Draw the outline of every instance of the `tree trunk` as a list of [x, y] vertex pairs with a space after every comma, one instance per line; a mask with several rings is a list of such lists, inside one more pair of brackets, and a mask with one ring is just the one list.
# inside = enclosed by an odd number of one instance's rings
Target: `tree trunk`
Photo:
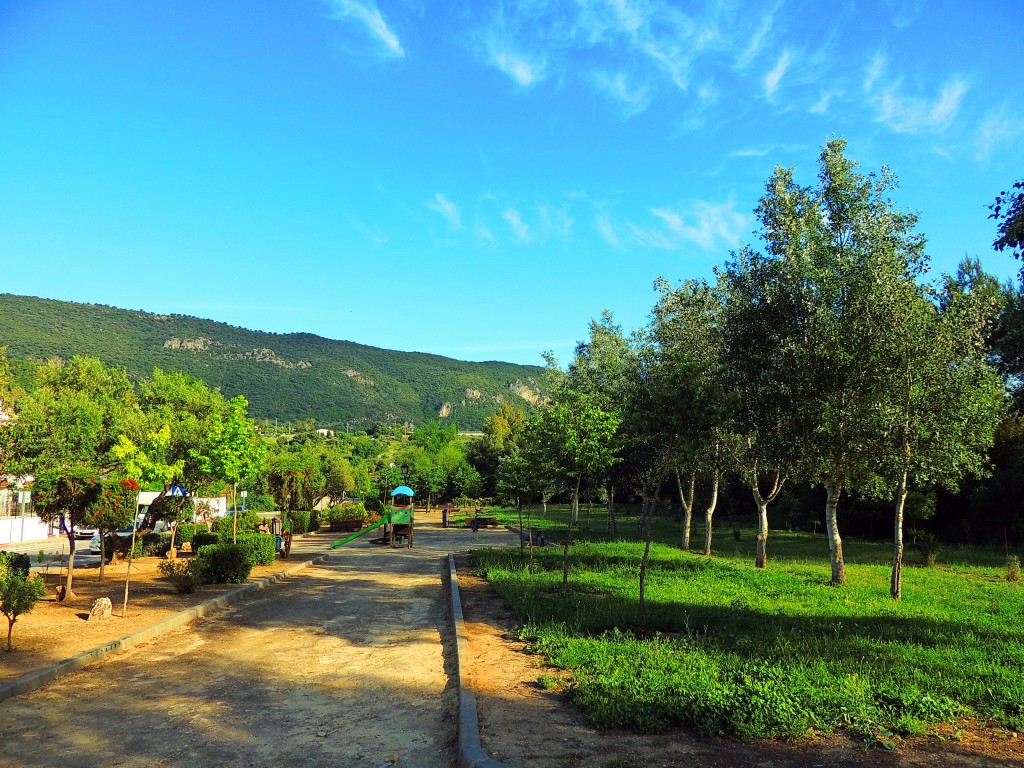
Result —
[[68, 567], [64, 591], [61, 601], [66, 602], [73, 600], [75, 596], [73, 592], [72, 587], [76, 546], [74, 535], [73, 525], [69, 526], [66, 534], [69, 542], [69, 546]]
[[651, 544], [651, 534], [650, 513], [647, 514], [645, 528], [645, 546], [640, 568], [639, 587], [639, 624], [642, 629], [646, 627], [645, 600], [645, 595], [646, 577], [649, 560], [649, 556]]
[[531, 563], [533, 562], [534, 552], [533, 553], [534, 539], [534, 531], [532, 527], [532, 501], [527, 508], [527, 528], [529, 532], [529, 558]]
[[896, 496], [896, 505], [894, 527], [894, 556], [890, 590], [892, 599], [901, 601], [902, 593], [903, 529], [903, 525], [905, 501], [908, 493], [908, 473], [904, 468]]
[[642, 541], [643, 538], [644, 522], [646, 518], [649, 503], [646, 495], [642, 494], [640, 511], [637, 522], [637, 541]]
[[525, 542], [524, 537], [524, 527], [522, 511], [521, 497], [517, 496], [516, 499], [516, 508], [517, 510], [520, 528], [520, 543], [521, 559], [524, 553]]
[[100, 554], [101, 558], [99, 570], [99, 580], [103, 580], [105, 575], [105, 563], [106, 559], [105, 546], [106, 532], [103, 528], [98, 528], [100, 536]]
[[680, 500], [684, 515], [682, 541], [682, 549], [689, 552], [692, 520], [693, 505], [695, 497], [695, 473], [691, 473], [689, 485], [689, 496], [685, 495], [681, 474], [677, 469], [676, 472], [677, 485], [679, 490]]
[[767, 541], [769, 533], [767, 510], [768, 504], [775, 499], [785, 482], [784, 477], [780, 483], [781, 473], [776, 470], [773, 486], [767, 495], [763, 496], [760, 491], [758, 472], [756, 462], [751, 473], [751, 491], [758, 510], [758, 529], [755, 562], [756, 568], [765, 568], [767, 563]]
[[610, 483], [607, 486], [607, 514], [606, 533], [610, 535], [617, 535], [617, 523], [614, 505], [614, 485]]
[[720, 479], [719, 474], [716, 470], [713, 474], [711, 497], [709, 504], [705, 512], [705, 542], [704, 555], [710, 558], [712, 551], [712, 539], [713, 531], [712, 527], [713, 517], [717, 504]]
[[572, 541], [572, 530], [573, 522], [578, 512], [579, 493], [580, 491], [582, 476], [577, 478], [575, 487], [573, 492], [566, 539], [563, 550], [563, 591], [567, 590], [568, 582], [568, 561], [569, 551]]
[[755, 566], [758, 568], [765, 568], [767, 563], [767, 549], [768, 529], [767, 502], [762, 499], [755, 497], [758, 513], [758, 531], [756, 545]]
[[12, 649], [12, 634], [13, 626], [15, 619], [8, 616], [8, 627], [7, 640], [6, 651], [11, 653]]
[[842, 541], [838, 530], [837, 513], [837, 507], [843, 484], [827, 478], [823, 483], [827, 492], [826, 511], [826, 525], [829, 538], [832, 573], [831, 583], [836, 586], [845, 585], [845, 564], [842, 549]]

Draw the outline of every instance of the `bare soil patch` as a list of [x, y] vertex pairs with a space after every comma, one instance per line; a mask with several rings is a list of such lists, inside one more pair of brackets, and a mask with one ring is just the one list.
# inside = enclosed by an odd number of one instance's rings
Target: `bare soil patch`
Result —
[[[28, 672], [66, 659], [137, 631], [239, 586], [235, 585], [203, 585], [194, 594], [179, 595], [157, 569], [163, 558], [145, 557], [134, 560], [131, 570], [127, 613], [121, 617], [127, 568], [127, 563], [107, 565], [104, 580], [99, 580], [99, 568], [75, 568], [72, 588], [76, 598], [69, 602], [57, 603], [55, 589], [65, 581], [56, 567], [46, 575], [47, 594], [32, 611], [19, 617], [14, 627], [12, 653], [2, 652], [7, 644], [0, 645], [0, 683], [8, 682]], [[250, 577], [252, 581], [277, 573], [322, 551], [335, 537], [317, 534], [296, 541], [290, 559], [277, 558], [271, 566], [255, 566]], [[108, 620], [87, 621], [94, 600], [101, 597], [110, 598], [114, 615]], [[0, 615], [4, 641], [6, 637], [6, 619]]]
[[987, 768], [1024, 765], [1024, 735], [971, 722], [943, 728], [935, 735], [896, 740], [896, 749], [871, 748], [838, 734], [791, 743], [769, 742], [742, 743], [719, 738], [706, 738], [685, 729], [650, 736], [619, 730], [599, 731], [593, 728], [562, 692], [547, 690], [537, 682], [540, 676], [563, 677], [563, 672], [545, 666], [543, 658], [528, 651], [526, 644], [517, 638], [515, 617], [486, 581], [472, 574], [467, 555], [456, 559], [471, 657], [461, 660], [463, 671], [478, 699], [482, 745], [490, 756], [515, 768], [568, 768], [572, 766], [603, 766], [619, 768], [694, 765], [721, 768], [756, 766], [814, 768], [821, 766], [859, 768], [889, 766]]

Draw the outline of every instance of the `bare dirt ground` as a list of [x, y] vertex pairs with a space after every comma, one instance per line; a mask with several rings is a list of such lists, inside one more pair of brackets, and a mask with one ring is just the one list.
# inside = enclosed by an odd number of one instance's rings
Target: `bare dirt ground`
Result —
[[[325, 565], [313, 566], [230, 609], [62, 679], [34, 693], [0, 703], [0, 766], [50, 767], [81, 766], [318, 766], [455, 768], [456, 752], [453, 640], [444, 578], [447, 554], [479, 546], [515, 546], [519, 538], [504, 530], [444, 530], [431, 521], [418, 524], [414, 549], [383, 549], [358, 540], [338, 551]], [[515, 621], [506, 607], [459, 557], [459, 576], [471, 653], [462, 668], [478, 697], [482, 743], [489, 754], [515, 768], [666, 766], [959, 766], [977, 768], [1024, 765], [1024, 737], [995, 729], [960, 728], [945, 735], [902, 741], [895, 751], [870, 750], [839, 737], [804, 742], [739, 744], [682, 731], [652, 736], [594, 731], [563, 694], [542, 689], [535, 681], [546, 670], [515, 636]], [[156, 576], [156, 561], [135, 568], [127, 618], [97, 624], [83, 620], [93, 600], [92, 574], [76, 580], [79, 599], [71, 608], [48, 602], [20, 621], [15, 630], [15, 654], [0, 654], [0, 681], [124, 635], [226, 589], [207, 587], [195, 596], [176, 596]], [[254, 578], [322, 552], [337, 535], [323, 534], [296, 541], [292, 560], [276, 564]], [[100, 591], [118, 606], [123, 583], [113, 573]]]
[[385, 549], [358, 541], [338, 551], [323, 565], [315, 565], [231, 608], [57, 681], [40, 690], [0, 704], [0, 766], [49, 767], [66, 766], [244, 766], [321, 765], [375, 768], [393, 765], [428, 768], [453, 768], [455, 760], [456, 695], [448, 603], [442, 580], [452, 539], [465, 542], [466, 534], [439, 532], [411, 549]]

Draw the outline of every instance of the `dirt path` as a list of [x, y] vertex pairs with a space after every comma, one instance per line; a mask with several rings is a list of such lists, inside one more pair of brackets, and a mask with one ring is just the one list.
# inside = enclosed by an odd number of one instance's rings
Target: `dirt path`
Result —
[[446, 553], [482, 543], [505, 544], [517, 541], [513, 534], [492, 531], [479, 536], [427, 525], [418, 528], [415, 548], [390, 550], [355, 541], [322, 565], [310, 567], [284, 583], [235, 607], [0, 706], [0, 766], [41, 767], [90, 766], [240, 766], [327, 765], [377, 768], [389, 765], [448, 768], [455, 765], [456, 694], [449, 682], [454, 672], [448, 610], [442, 582]]

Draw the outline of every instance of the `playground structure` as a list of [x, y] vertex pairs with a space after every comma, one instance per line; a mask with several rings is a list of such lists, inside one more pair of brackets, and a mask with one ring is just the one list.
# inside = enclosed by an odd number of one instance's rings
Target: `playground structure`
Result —
[[[379, 521], [330, 545], [331, 549], [344, 545], [374, 530], [382, 528], [382, 535], [380, 539], [372, 539], [383, 545], [397, 546], [404, 536], [408, 548], [413, 547], [414, 513], [414, 491], [407, 486], [403, 485], [396, 488], [391, 492], [392, 506], [384, 513]], [[406, 502], [400, 504], [399, 500]]]

